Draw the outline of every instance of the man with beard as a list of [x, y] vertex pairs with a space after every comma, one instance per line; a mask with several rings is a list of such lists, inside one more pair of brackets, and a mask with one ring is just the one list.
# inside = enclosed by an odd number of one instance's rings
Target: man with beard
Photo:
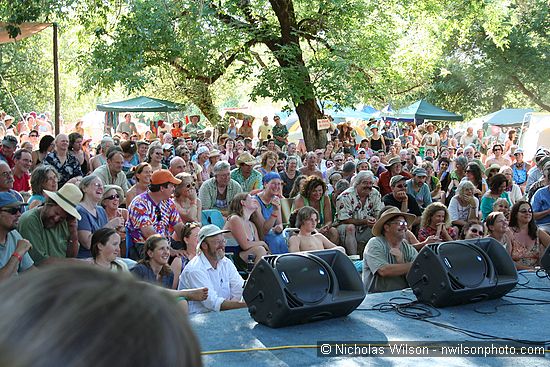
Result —
[[346, 249], [347, 255], [354, 255], [362, 253], [360, 245], [364, 245], [372, 236], [371, 229], [376, 222], [376, 220], [382, 207], [381, 197], [379, 192], [373, 188], [375, 177], [371, 171], [360, 171], [355, 177], [350, 188], [341, 193], [336, 200], [337, 219], [339, 224], [337, 229], [340, 237], [340, 242]]
[[369, 240], [364, 252], [363, 261], [363, 281], [365, 285], [367, 293], [385, 292], [407, 288], [409, 286], [406, 280], [406, 276], [417, 254], [415, 248], [406, 242], [407, 228], [415, 221], [415, 216], [411, 214], [403, 213], [398, 209], [392, 207], [386, 208], [374, 226], [372, 232], [375, 237]]
[[79, 248], [77, 229], [77, 220], [81, 220], [81, 216], [76, 209], [76, 205], [81, 201], [83, 194], [77, 186], [68, 182], [60, 189], [56, 192], [44, 190], [48, 197], [44, 205], [32, 209], [24, 213], [20, 218], [18, 229], [21, 236], [29, 241], [34, 245], [29, 251], [30, 256], [37, 265], [45, 264], [53, 258], [67, 258], [76, 257]]
[[203, 301], [189, 301], [189, 314], [216, 311], [220, 311], [247, 307], [246, 303], [242, 300], [243, 280], [239, 274], [234, 264], [229, 259], [225, 257], [225, 247], [226, 241], [223, 234], [230, 230], [221, 230], [215, 225], [207, 225], [202, 227], [199, 233], [199, 251], [198, 256], [194, 257], [185, 267], [180, 278], [178, 289], [208, 288], [208, 298]]
[[18, 273], [34, 268], [33, 262], [27, 251], [32, 247], [31, 243], [23, 238], [16, 229], [24, 204], [17, 196], [9, 192], [2, 192], [0, 195], [0, 281], [8, 278]]

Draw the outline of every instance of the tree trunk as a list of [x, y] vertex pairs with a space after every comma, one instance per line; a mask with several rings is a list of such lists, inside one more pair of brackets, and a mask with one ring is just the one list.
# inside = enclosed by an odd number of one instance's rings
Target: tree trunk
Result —
[[222, 118], [219, 114], [217, 109], [213, 102], [211, 93], [208, 84], [200, 80], [189, 80], [180, 86], [183, 92], [190, 101], [198, 107], [212, 126], [216, 128], [219, 128], [222, 122]]
[[317, 131], [317, 119], [321, 117], [321, 112], [317, 104], [315, 99], [308, 99], [296, 105], [296, 111], [301, 125], [305, 143], [308, 151], [312, 151], [315, 149], [325, 147], [327, 142], [326, 135], [326, 130]]
[[[281, 35], [281, 38], [264, 42], [273, 53], [280, 67], [292, 70], [289, 74], [293, 76], [290, 79], [285, 81], [288, 89], [299, 88], [301, 97], [293, 100], [302, 130], [306, 146], [309, 151], [326, 146], [326, 133], [317, 131], [317, 119], [321, 117], [321, 112], [316, 102], [315, 93], [308, 70], [304, 61], [299, 38], [296, 31], [298, 27], [292, 0], [269, 0], [272, 8], [276, 15], [279, 22]], [[299, 79], [298, 83], [293, 79]]]

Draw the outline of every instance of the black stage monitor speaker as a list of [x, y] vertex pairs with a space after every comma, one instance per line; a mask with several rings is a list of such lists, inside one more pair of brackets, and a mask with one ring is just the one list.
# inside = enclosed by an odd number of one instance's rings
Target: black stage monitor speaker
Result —
[[348, 315], [360, 305], [365, 296], [365, 290], [361, 279], [352, 261], [344, 254], [337, 250], [322, 250], [316, 251], [264, 256], [255, 266], [247, 281], [243, 292], [243, 296], [252, 317], [257, 322], [274, 328]]
[[484, 238], [482, 239], [446, 242], [438, 244], [426, 245], [416, 257], [407, 276], [407, 280], [418, 300], [436, 307], [443, 307], [474, 302], [486, 299], [500, 298], [514, 288], [518, 281], [517, 271], [511, 258], [503, 246], [493, 238]]

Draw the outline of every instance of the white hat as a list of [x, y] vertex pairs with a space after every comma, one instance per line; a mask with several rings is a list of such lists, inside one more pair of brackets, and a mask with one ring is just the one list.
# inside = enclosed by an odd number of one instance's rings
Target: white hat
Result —
[[198, 245], [199, 247], [206, 238], [215, 236], [224, 233], [230, 232], [230, 230], [222, 230], [217, 226], [213, 224], [209, 224], [211, 225], [206, 225], [201, 228], [198, 235], [199, 239], [199, 241]]
[[56, 192], [44, 190], [48, 197], [54, 201], [66, 212], [77, 219], [77, 220], [81, 220], [81, 216], [76, 209], [76, 207], [82, 199], [83, 195], [80, 189], [75, 185], [71, 183], [66, 183]]

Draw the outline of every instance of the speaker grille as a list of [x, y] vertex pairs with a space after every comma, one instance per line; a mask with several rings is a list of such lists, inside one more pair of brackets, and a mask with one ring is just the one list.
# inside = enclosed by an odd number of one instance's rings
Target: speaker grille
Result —
[[284, 291], [287, 299], [287, 303], [290, 308], [295, 308], [302, 307], [303, 305], [303, 303], [301, 302], [292, 295], [288, 289], [284, 288]]

